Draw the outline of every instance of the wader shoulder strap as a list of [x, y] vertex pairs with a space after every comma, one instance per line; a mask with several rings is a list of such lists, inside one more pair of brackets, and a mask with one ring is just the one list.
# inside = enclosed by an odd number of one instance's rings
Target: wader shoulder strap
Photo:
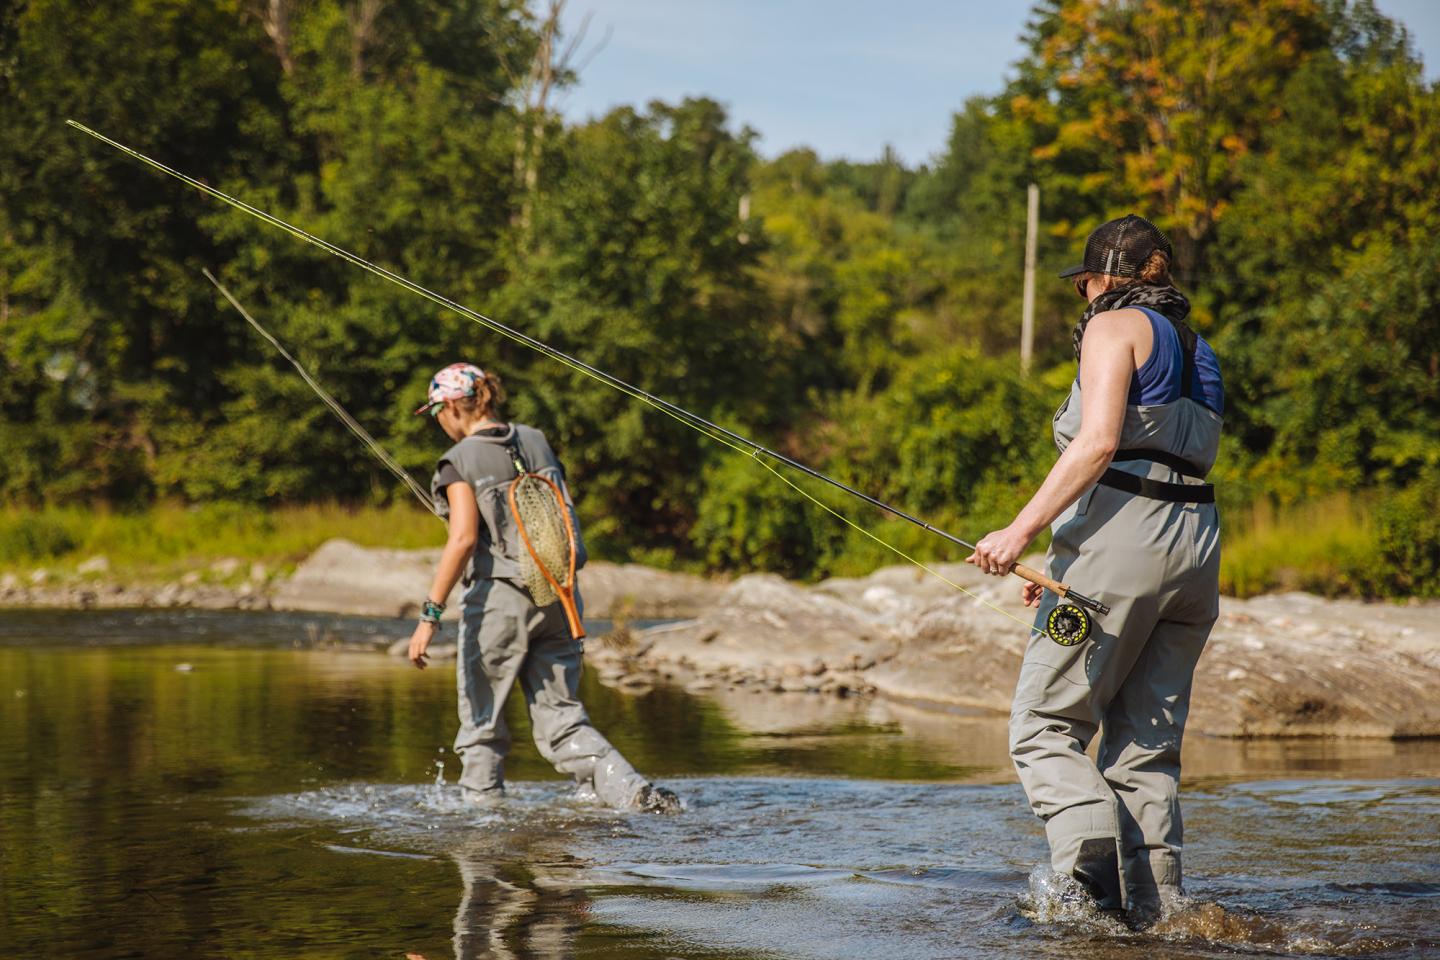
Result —
[[1198, 342], [1198, 336], [1186, 323], [1171, 320], [1178, 334], [1182, 350], [1181, 399], [1191, 399], [1196, 365], [1195, 358]]
[[[1122, 462], [1144, 460], [1162, 464], [1183, 476], [1203, 480], [1206, 474], [1204, 470], [1182, 457], [1165, 450], [1128, 448], [1117, 451], [1111, 460], [1115, 462]], [[1195, 357], [1199, 338], [1188, 325], [1166, 317], [1176, 330], [1182, 349], [1181, 399], [1190, 398], [1195, 378]], [[1106, 477], [1100, 478], [1103, 484], [1110, 475], [1123, 476], [1126, 480], [1106, 484], [1137, 493], [1141, 491], [1132, 488], [1131, 480], [1143, 481], [1142, 485], [1158, 483], [1116, 471], [1107, 471]], [[1188, 497], [1194, 488], [1184, 485], [1160, 483], [1165, 487], [1176, 487]], [[1175, 502], [1213, 502], [1213, 491], [1209, 500], [1197, 500], [1182, 499]], [[1167, 500], [1172, 498], [1168, 496], [1154, 496], [1155, 499]]]

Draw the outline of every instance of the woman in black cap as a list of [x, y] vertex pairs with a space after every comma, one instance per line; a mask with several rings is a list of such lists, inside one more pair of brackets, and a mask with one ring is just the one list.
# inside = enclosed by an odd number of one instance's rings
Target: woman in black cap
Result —
[[[1053, 870], [1073, 876], [1104, 911], [1128, 909], [1142, 923], [1181, 897], [1180, 749], [1194, 669], [1218, 613], [1219, 528], [1212, 487], [1203, 481], [1216, 459], [1222, 421], [1223, 388], [1214, 351], [1184, 323], [1190, 304], [1170, 281], [1171, 244], [1153, 224], [1132, 215], [1100, 225], [1087, 240], [1084, 263], [1062, 274], [1089, 304], [1073, 333], [1079, 371], [1070, 395], [1054, 417], [1054, 438], [1062, 453], [1040, 489], [1010, 525], [983, 538], [969, 559], [987, 573], [1004, 576], [1042, 528], [1052, 527], [1047, 572], [1057, 579], [1079, 584], [1111, 608], [1086, 639], [1065, 647], [1042, 633], [1032, 634], [1021, 668], [1010, 721], [1010, 752], [1034, 811], [1045, 821]], [[1028, 583], [1021, 591], [1027, 605], [1038, 606], [1037, 629], [1045, 625], [1060, 599]], [[1103, 727], [1097, 765], [1084, 751]]]

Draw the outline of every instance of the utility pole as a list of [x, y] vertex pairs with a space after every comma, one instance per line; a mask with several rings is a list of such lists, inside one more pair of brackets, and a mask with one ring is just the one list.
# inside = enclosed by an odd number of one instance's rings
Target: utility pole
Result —
[[1029, 373], [1033, 351], [1035, 292], [1035, 268], [1039, 211], [1039, 186], [1032, 182], [1028, 187], [1028, 206], [1022, 303], [1021, 360], [1022, 372]]

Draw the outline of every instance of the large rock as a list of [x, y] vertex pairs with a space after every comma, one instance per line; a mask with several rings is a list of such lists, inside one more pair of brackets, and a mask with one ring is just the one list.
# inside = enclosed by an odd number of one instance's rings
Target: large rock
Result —
[[[277, 588], [271, 603], [277, 609], [397, 617], [417, 615], [431, 583], [440, 554], [439, 549], [413, 551], [365, 548], [343, 539], [333, 539], [325, 543], [300, 565], [295, 574]], [[447, 619], [459, 615], [459, 587], [447, 599]]]
[[788, 680], [798, 689], [830, 670], [864, 668], [893, 653], [893, 632], [898, 617], [824, 592], [795, 585], [771, 574], [742, 576], [725, 590], [711, 610], [692, 620], [649, 628], [639, 633], [640, 659], [651, 664], [677, 664], [699, 673], [722, 673], [733, 676], [770, 677], [778, 684]]
[[[1440, 736], [1440, 605], [1400, 606], [1329, 600], [1304, 594], [1288, 594], [1245, 600], [1222, 598], [1221, 615], [1197, 669], [1188, 730], [1225, 737], [1327, 736], [1332, 737], [1395, 737]], [[883, 697], [941, 709], [978, 708], [1007, 713], [1028, 633], [1023, 626], [965, 596], [955, 596], [927, 606], [897, 629], [897, 655], [867, 673], [865, 678]], [[1021, 620], [1029, 614], [1018, 604], [1013, 580], [978, 593]]]
[[[1005, 584], [995, 578], [984, 575], [972, 565], [961, 563], [935, 563], [925, 569], [909, 564], [881, 568], [862, 578], [832, 578], [815, 585], [815, 591], [885, 613], [913, 613], [933, 603], [956, 597], [958, 587], [987, 598]], [[1043, 562], [1043, 558], [1032, 557], [1025, 560], [1030, 563]], [[1011, 587], [1013, 594], [1019, 587]]]
[[1440, 604], [1405, 607], [1325, 599], [1301, 593], [1258, 597], [1248, 601], [1222, 600], [1221, 616], [1197, 670], [1190, 723], [1192, 728], [1215, 735], [1243, 737], [1298, 736], [1366, 737], [1440, 736]]
[[[277, 588], [272, 602], [277, 609], [401, 617], [416, 615], [429, 587], [441, 552], [437, 549], [413, 551], [365, 548], [343, 539], [329, 540], [300, 565], [293, 576]], [[579, 577], [587, 617], [661, 619], [696, 615], [709, 607], [721, 596], [724, 586], [694, 576], [663, 571], [632, 564], [620, 565], [596, 561], [588, 564]], [[458, 586], [447, 601], [446, 619], [459, 616], [461, 590]]]
[[[866, 678], [879, 694], [900, 702], [948, 710], [1008, 712], [1033, 613], [1022, 606], [1018, 598], [1020, 582], [1014, 578], [1002, 580], [984, 575], [969, 564], [953, 564], [934, 567], [948, 582], [927, 574], [925, 583], [917, 583], [915, 593], [930, 601], [910, 610], [898, 631], [902, 639], [896, 657], [872, 670]], [[879, 571], [869, 580], [898, 590], [910, 572], [902, 567]]]
[[908, 623], [896, 657], [870, 671], [865, 677], [879, 694], [904, 703], [950, 710], [985, 710], [1007, 714], [1027, 636], [1025, 629], [990, 612], [969, 598], [938, 602]]
[[727, 584], [695, 576], [656, 569], [636, 564], [616, 564], [596, 561], [587, 564], [579, 576], [587, 617], [614, 619], [629, 618], [666, 619], [698, 616], [719, 602]]
[[[890, 567], [859, 579], [836, 579], [808, 588], [763, 575], [743, 577], [725, 592], [712, 610], [694, 619], [640, 632], [625, 668], [670, 669], [777, 690], [825, 690], [824, 678], [842, 670], [850, 690], [872, 690], [891, 702], [954, 713], [1008, 713], [1033, 614], [1018, 602], [1019, 580], [987, 578], [966, 564], [937, 565], [938, 578], [911, 567]], [[1247, 600], [1222, 599], [1220, 619], [1197, 669], [1189, 723], [1191, 732], [1227, 737], [1440, 737], [1440, 604], [1403, 606], [1327, 600], [1299, 593]]]

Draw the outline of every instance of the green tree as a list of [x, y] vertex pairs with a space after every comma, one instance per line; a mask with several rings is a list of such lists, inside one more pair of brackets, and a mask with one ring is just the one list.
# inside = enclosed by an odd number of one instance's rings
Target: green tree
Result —
[[523, 62], [535, 48], [534, 25], [521, 4], [500, 1], [276, 4], [132, 2], [100, 6], [38, 1], [8, 12], [1, 57], [5, 96], [0, 232], [0, 355], [7, 370], [0, 429], [12, 456], [0, 468], [0, 491], [27, 500], [68, 495], [138, 503], [157, 495], [306, 498], [363, 496], [378, 475], [342, 430], [316, 428], [299, 440], [278, 425], [311, 423], [315, 403], [302, 389], [267, 387], [276, 361], [199, 277], [201, 266], [217, 267], [236, 291], [307, 357], [341, 400], [372, 426], [398, 420], [395, 394], [418, 395], [427, 372], [466, 342], [469, 331], [412, 298], [155, 174], [61, 125], [72, 116], [324, 236], [466, 299], [500, 284], [511, 201], [510, 159], [516, 127], [505, 60]]
[[[785, 389], [772, 377], [768, 343], [750, 274], [757, 248], [745, 238], [756, 226], [742, 222], [738, 210], [753, 159], [749, 130], [731, 131], [722, 108], [705, 99], [672, 106], [656, 103], [643, 113], [626, 108], [567, 132], [553, 147], [553, 171], [543, 183], [534, 209], [533, 253], [519, 262], [501, 300], [503, 313], [518, 327], [604, 371], [703, 416], [740, 427], [763, 425], [771, 415], [771, 398]], [[669, 416], [557, 363], [507, 347], [496, 351], [503, 369], [517, 372], [515, 414], [545, 426], [575, 477], [590, 536], [612, 552], [647, 545], [663, 551], [680, 550], [694, 516], [701, 468], [717, 447]]]
[[0, 115], [0, 194], [4, 199], [4, 322], [0, 344], [6, 371], [2, 410], [8, 455], [0, 469], [0, 488], [10, 497], [82, 496], [126, 500], [148, 497], [156, 445], [153, 422], [220, 400], [213, 373], [235, 347], [240, 336], [190, 321], [210, 298], [192, 280], [199, 265], [212, 260], [217, 247], [196, 222], [194, 199], [137, 171], [134, 163], [62, 126], [70, 116], [106, 127], [132, 142], [150, 145], [176, 163], [219, 177], [244, 168], [273, 169], [255, 159], [276, 148], [260, 118], [278, 107], [275, 66], [255, 54], [252, 37], [234, 29], [240, 4], [137, 3], [119, 8], [37, 0], [10, 10], [4, 41], [6, 66], [0, 79], [7, 108]]
[[1440, 267], [1433, 238], [1440, 229], [1440, 209], [1427, 185], [1440, 176], [1440, 91], [1425, 85], [1405, 34], [1365, 2], [1335, 13], [1330, 51], [1312, 57], [1289, 79], [1282, 98], [1283, 112], [1243, 167], [1244, 181], [1221, 228], [1212, 287], [1220, 330], [1217, 339], [1237, 396], [1229, 420], [1245, 447], [1230, 473], [1244, 474], [1252, 486], [1289, 501], [1325, 491], [1404, 484], [1435, 461], [1440, 445], [1440, 355], [1434, 340], [1440, 328]]
[[[1038, 483], [1055, 456], [1050, 437], [1036, 425], [1047, 423], [1054, 378], [1023, 378], [1014, 362], [985, 358], [972, 346], [957, 346], [905, 361], [886, 390], [870, 395], [851, 392], [834, 399], [808, 447], [824, 455], [811, 463], [835, 478], [959, 536], [979, 535], [1008, 521]], [[951, 545], [906, 521], [886, 520], [884, 513], [795, 472], [786, 473], [824, 506], [811, 502], [739, 455], [709, 476], [695, 539], [711, 564], [743, 570], [757, 564], [798, 576], [857, 572], [898, 559], [884, 546], [825, 511], [826, 505], [902, 549], [926, 557], [955, 557]]]

